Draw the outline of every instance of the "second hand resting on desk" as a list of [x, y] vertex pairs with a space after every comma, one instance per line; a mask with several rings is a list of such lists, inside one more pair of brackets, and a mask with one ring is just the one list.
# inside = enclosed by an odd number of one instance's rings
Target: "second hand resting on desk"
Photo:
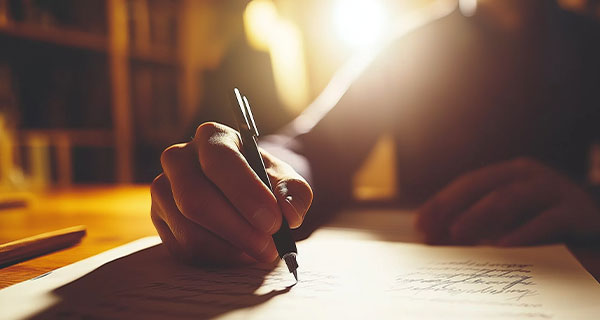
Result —
[[[258, 149], [256, 138], [259, 134], [247, 98], [241, 94], [238, 88], [233, 88], [232, 105], [235, 118], [241, 138], [242, 144], [243, 154], [250, 166], [264, 184], [273, 192], [273, 190], [266, 171], [263, 160]], [[298, 279], [297, 271], [298, 265], [296, 260], [297, 252], [297, 248], [286, 219], [282, 217], [281, 227], [276, 233], [272, 235], [279, 257], [284, 260], [288, 268], [289, 272], [293, 274], [297, 282]]]

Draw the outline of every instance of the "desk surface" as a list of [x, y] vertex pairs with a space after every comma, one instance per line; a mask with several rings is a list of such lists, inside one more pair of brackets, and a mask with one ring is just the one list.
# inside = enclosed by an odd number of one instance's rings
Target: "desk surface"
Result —
[[142, 237], [157, 234], [149, 217], [151, 200], [148, 186], [134, 186], [130, 187], [88, 187], [37, 194], [27, 208], [23, 208], [0, 210], [0, 244], [49, 231], [77, 225], [87, 225], [87, 234], [78, 245], [0, 269], [0, 289], [91, 256]]
[[[0, 244], [45, 232], [82, 224], [87, 226], [87, 234], [78, 245], [0, 269], [0, 288], [26, 280], [145, 236], [157, 235], [149, 216], [151, 202], [148, 186], [132, 186], [128, 187], [82, 187], [75, 189], [49, 192], [37, 195], [34, 201], [26, 208], [0, 210]], [[335, 220], [332, 226], [336, 227], [366, 230], [374, 239], [411, 242], [418, 240], [418, 236], [412, 228], [411, 214], [399, 214], [397, 209], [380, 209], [372, 210], [358, 209], [346, 211]], [[600, 246], [593, 248], [569, 248], [596, 279], [600, 279]]]

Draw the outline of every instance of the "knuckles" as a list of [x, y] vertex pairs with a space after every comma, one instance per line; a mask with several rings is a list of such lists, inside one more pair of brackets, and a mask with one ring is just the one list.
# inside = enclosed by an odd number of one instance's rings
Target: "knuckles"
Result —
[[161, 173], [153, 180], [150, 186], [150, 190], [151, 198], [154, 199], [158, 198], [160, 195], [165, 182], [167, 182], [164, 173]]
[[214, 122], [205, 122], [197, 127], [195, 135], [194, 140], [199, 143], [218, 144], [222, 143], [228, 137], [232, 137], [237, 133], [232, 129], [224, 125]]
[[186, 144], [181, 143], [183, 144], [176, 144], [169, 147], [164, 150], [161, 154], [160, 160], [162, 165], [163, 169], [169, 165], [170, 164], [174, 162], [179, 158], [182, 157], [185, 152], [185, 150]]
[[219, 172], [228, 167], [234, 165], [239, 165], [236, 162], [241, 156], [237, 142], [238, 138], [234, 130], [226, 126], [213, 122], [207, 122], [202, 124], [197, 128], [194, 140], [197, 145], [200, 162], [202, 168], [204, 172], [210, 174], [214, 172]]
[[[204, 152], [205, 155], [215, 152], [219, 152], [220, 149], [232, 148], [226, 142], [226, 137], [227, 137], [235, 132], [233, 130], [223, 125], [213, 122], [206, 122], [197, 127], [195, 136], [193, 140], [197, 145], [197, 148], [206, 150], [211, 152]], [[180, 158], [186, 156], [188, 151], [187, 148], [191, 146], [191, 143], [181, 143], [170, 146], [163, 151], [160, 158], [163, 168], [174, 162]], [[218, 155], [214, 157], [218, 158]]]
[[241, 156], [240, 152], [228, 144], [218, 143], [208, 143], [207, 148], [201, 148], [199, 153], [201, 166], [204, 172], [209, 175], [216, 172], [227, 171], [227, 168], [231, 168], [231, 166], [239, 165], [240, 161], [233, 161], [240, 158]]
[[222, 125], [219, 124], [215, 122], [205, 122], [198, 126], [195, 133], [194, 139], [207, 140], [212, 136], [218, 133], [223, 131]]

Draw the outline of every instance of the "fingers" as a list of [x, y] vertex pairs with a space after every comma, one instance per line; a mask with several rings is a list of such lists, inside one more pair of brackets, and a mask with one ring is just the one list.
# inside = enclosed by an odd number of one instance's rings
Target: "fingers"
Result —
[[[227, 256], [264, 261], [273, 261], [277, 254], [271, 235], [280, 228], [283, 212], [292, 227], [299, 227], [312, 201], [312, 192], [306, 181], [288, 165], [261, 150], [274, 192], [269, 189], [253, 171], [240, 151], [240, 137], [233, 129], [214, 123], [206, 123], [199, 127], [192, 142], [171, 146], [164, 151], [160, 159], [165, 174], [158, 177], [152, 184], [152, 213], [153, 221], [163, 240], [175, 254], [188, 257], [201, 256], [210, 260], [224, 260]], [[222, 255], [216, 252], [226, 252]]]
[[167, 247], [169, 250], [175, 257], [185, 259], [187, 255], [176, 239], [173, 235], [167, 224], [160, 218], [157, 212], [159, 209], [157, 204], [152, 203], [151, 210], [151, 219], [162, 241]]
[[557, 206], [546, 211], [537, 216], [530, 221], [500, 239], [496, 244], [503, 246], [513, 246], [538, 244], [551, 242], [562, 237], [566, 233], [566, 229], [560, 217], [566, 214], [565, 210], [562, 206]]
[[194, 141], [197, 147], [197, 156], [202, 170], [208, 179], [217, 186], [238, 211], [256, 228], [266, 233], [273, 234], [278, 230], [281, 224], [281, 212], [274, 195], [253, 171], [243, 156], [240, 152], [239, 136], [234, 130], [225, 126], [213, 123], [206, 123], [198, 127]]
[[253, 261], [254, 260], [238, 249], [194, 223], [192, 223], [182, 216], [174, 202], [171, 193], [169, 184], [164, 175], [160, 175], [154, 182], [151, 189], [153, 202], [152, 200], [151, 218], [163, 242], [174, 255], [189, 262], [202, 263], [212, 263], [223, 264], [240, 263]]
[[265, 151], [261, 151], [265, 164], [268, 173], [272, 184], [277, 201], [282, 212], [291, 228], [297, 228], [301, 225], [308, 210], [312, 202], [313, 196], [312, 190], [306, 180], [301, 176], [289, 165], [280, 161]]
[[533, 215], [550, 207], [556, 198], [547, 180], [542, 177], [518, 182], [499, 187], [486, 195], [465, 211], [457, 216], [450, 228], [450, 237], [454, 243], [465, 244], [472, 244], [487, 240], [494, 240], [498, 236], [522, 224]]
[[492, 191], [502, 186], [521, 180], [525, 179], [536, 171], [537, 167], [534, 162], [524, 159], [518, 159], [513, 161], [497, 164], [485, 167], [464, 175], [453, 182], [424, 204], [419, 210], [419, 214], [417, 220], [417, 227], [424, 232], [428, 243], [438, 243], [449, 237], [448, 230], [452, 221], [476, 202]]
[[[164, 152], [161, 158], [164, 170], [172, 191], [172, 198], [182, 216], [186, 218], [188, 224], [192, 222], [201, 226], [212, 233], [220, 237], [259, 261], [272, 261], [275, 257], [276, 252], [270, 236], [255, 229], [234, 209], [224, 195], [204, 176], [197, 163], [193, 144], [183, 144], [171, 147]], [[177, 217], [170, 216], [167, 218], [178, 219], [174, 222], [165, 219], [171, 228], [175, 225], [183, 225], [185, 221], [175, 222], [182, 220]], [[159, 185], [160, 180], [155, 184]]]

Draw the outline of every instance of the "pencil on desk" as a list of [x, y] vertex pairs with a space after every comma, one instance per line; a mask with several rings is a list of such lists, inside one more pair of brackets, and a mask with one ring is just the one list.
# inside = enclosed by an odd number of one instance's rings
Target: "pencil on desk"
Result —
[[86, 233], [86, 226], [76, 226], [49, 232], [18, 240], [0, 245], [0, 267], [48, 253], [71, 246], [79, 242]]

